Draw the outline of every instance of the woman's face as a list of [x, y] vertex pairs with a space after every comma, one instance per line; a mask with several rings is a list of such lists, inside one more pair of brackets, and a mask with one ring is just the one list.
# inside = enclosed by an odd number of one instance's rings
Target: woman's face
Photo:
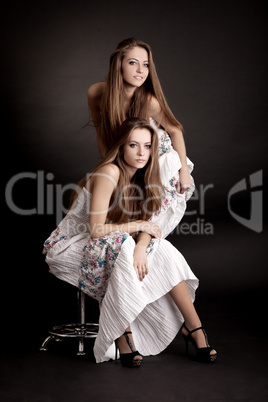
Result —
[[134, 174], [136, 170], [144, 167], [148, 162], [151, 155], [151, 134], [149, 130], [145, 128], [135, 128], [131, 133], [126, 144], [124, 146], [124, 158], [125, 162], [128, 166], [133, 174]]
[[144, 83], [148, 76], [149, 72], [149, 63], [147, 51], [141, 47], [134, 47], [129, 49], [125, 57], [122, 62], [122, 72], [124, 83], [130, 86], [135, 88], [139, 87]]

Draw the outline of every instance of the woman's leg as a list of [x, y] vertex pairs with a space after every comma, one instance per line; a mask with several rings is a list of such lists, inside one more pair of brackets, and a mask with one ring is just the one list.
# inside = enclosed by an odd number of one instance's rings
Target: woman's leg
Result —
[[[190, 331], [201, 326], [201, 322], [193, 304], [185, 281], [182, 281], [177, 285], [169, 292], [172, 298], [184, 317], [186, 326]], [[197, 331], [192, 334], [192, 336], [196, 343], [198, 348], [207, 347], [205, 337], [202, 331]], [[182, 327], [182, 331], [184, 335], [187, 335], [187, 331]], [[212, 355], [217, 351], [213, 350], [209, 353]]]

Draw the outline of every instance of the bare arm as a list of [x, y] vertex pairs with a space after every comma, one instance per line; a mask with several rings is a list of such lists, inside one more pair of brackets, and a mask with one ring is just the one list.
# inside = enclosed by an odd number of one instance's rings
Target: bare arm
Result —
[[149, 244], [152, 238], [152, 236], [147, 233], [143, 232], [139, 233], [139, 234], [137, 238], [137, 245], [142, 246], [146, 248]]
[[178, 154], [179, 155], [182, 166], [180, 170], [180, 192], [183, 193], [191, 186], [192, 182], [187, 165], [186, 150], [185, 144], [182, 131], [177, 127], [171, 124], [165, 116], [158, 102], [155, 98], [152, 98], [150, 102], [150, 109], [149, 107], [150, 116], [162, 126], [169, 133], [172, 143], [173, 147]]
[[136, 271], [139, 278], [141, 282], [149, 272], [148, 264], [147, 260], [146, 249], [150, 242], [152, 237], [146, 233], [140, 233], [137, 238], [137, 243], [134, 250], [133, 257], [133, 262], [134, 268]]

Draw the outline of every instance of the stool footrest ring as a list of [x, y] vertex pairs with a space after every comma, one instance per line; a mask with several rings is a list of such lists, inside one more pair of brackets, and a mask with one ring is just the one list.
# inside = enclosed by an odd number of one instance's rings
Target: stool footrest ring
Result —
[[98, 333], [98, 329], [99, 325], [96, 323], [89, 323], [81, 324], [77, 323], [74, 323], [70, 324], [66, 324], [54, 326], [48, 333], [56, 337], [69, 338], [96, 338]]

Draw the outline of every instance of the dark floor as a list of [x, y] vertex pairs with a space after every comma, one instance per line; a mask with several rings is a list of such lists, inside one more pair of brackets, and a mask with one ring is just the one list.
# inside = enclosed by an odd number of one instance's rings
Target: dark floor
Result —
[[[47, 334], [36, 333], [32, 348], [28, 339], [20, 349], [12, 347], [11, 342], [1, 358], [1, 384], [0, 402], [45, 402], [132, 401], [160, 401], [268, 401], [267, 375], [267, 363], [268, 351], [265, 333], [261, 329], [260, 319], [261, 311], [256, 316], [256, 309], [261, 301], [259, 295], [263, 292], [257, 292], [253, 297], [256, 306], [244, 294], [234, 304], [228, 296], [229, 303], [221, 296], [212, 303], [204, 298], [198, 309], [202, 316], [212, 345], [216, 347], [219, 357], [215, 364], [209, 365], [200, 363], [186, 356], [183, 341], [179, 334], [165, 351], [157, 356], [145, 357], [143, 366], [137, 370], [122, 368], [119, 362], [95, 363], [92, 352], [92, 341], [88, 340], [86, 346], [87, 354], [84, 358], [76, 356], [77, 343], [73, 341], [56, 342], [52, 341], [47, 352], [38, 351], [39, 337], [40, 343]], [[241, 315], [241, 310], [246, 313]]]

